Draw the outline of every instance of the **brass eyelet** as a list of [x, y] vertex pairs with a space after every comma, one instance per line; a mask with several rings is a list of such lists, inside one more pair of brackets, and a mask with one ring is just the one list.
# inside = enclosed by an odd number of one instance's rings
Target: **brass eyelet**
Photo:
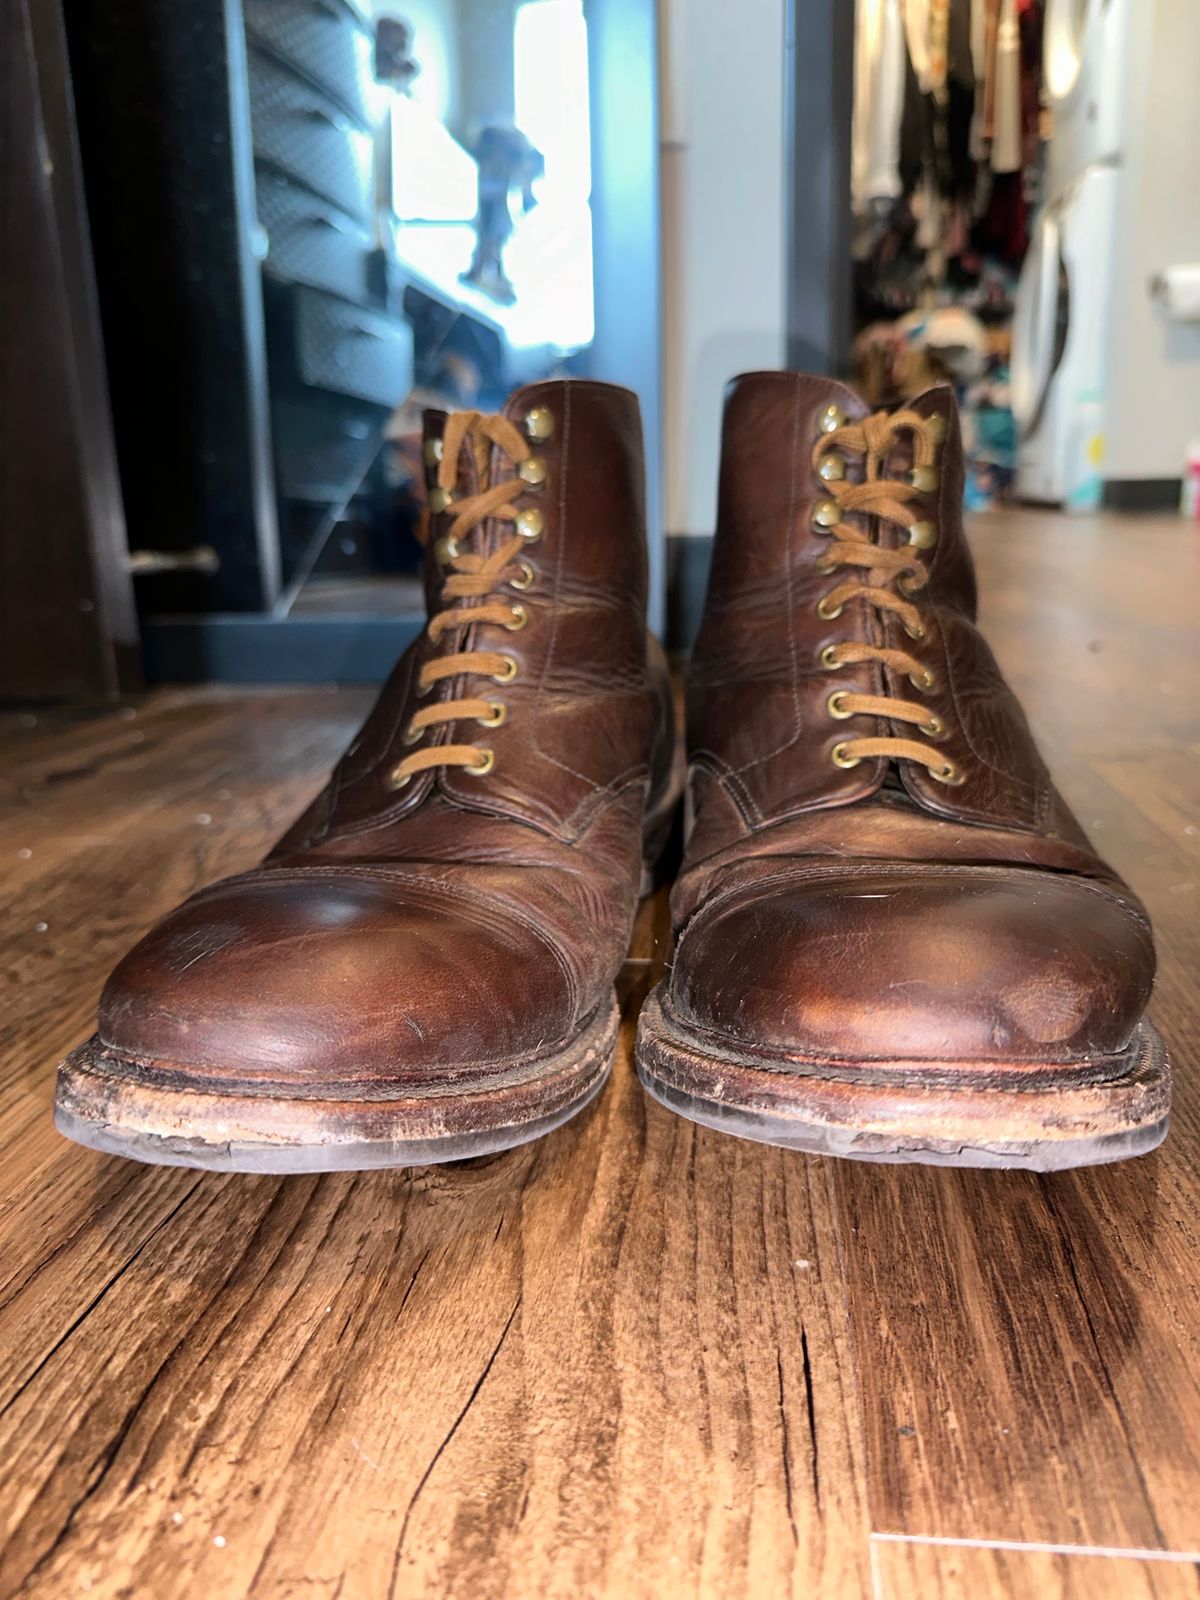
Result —
[[926, 630], [922, 624], [919, 623], [914, 627], [904, 624], [904, 630], [908, 637], [918, 641], [926, 638]]
[[502, 624], [508, 631], [519, 631], [527, 625], [529, 618], [529, 614], [523, 605], [516, 603], [511, 608], [511, 620]]
[[817, 614], [824, 620], [834, 620], [842, 615], [843, 607], [840, 603], [832, 608], [829, 604], [829, 597], [824, 597], [816, 605]]
[[826, 705], [827, 712], [830, 717], [840, 720], [848, 718], [854, 715], [853, 711], [847, 708], [845, 704], [847, 697], [847, 691], [836, 691], [828, 697]]
[[915, 522], [908, 527], [908, 541], [911, 546], [923, 550], [931, 549], [937, 542], [937, 529], [935, 524], [928, 520], [920, 520]]
[[460, 553], [457, 541], [448, 535], [437, 540], [434, 546], [434, 559], [437, 564], [444, 567], [457, 557]]
[[837, 645], [830, 644], [824, 647], [820, 653], [820, 661], [827, 670], [837, 670], [848, 664], [836, 658]]
[[927, 722], [919, 725], [923, 733], [932, 740], [942, 740], [946, 735], [946, 727], [943, 721], [935, 715], [931, 715]]
[[462, 769], [468, 773], [475, 776], [483, 776], [491, 772], [495, 764], [495, 758], [494, 751], [489, 748], [484, 748], [480, 762], [467, 764]]
[[529, 562], [523, 559], [518, 562], [519, 576], [509, 579], [509, 586], [523, 592], [530, 590], [533, 586], [535, 579], [535, 571]]
[[822, 458], [818, 467], [818, 476], [825, 483], [843, 481], [846, 475], [846, 463], [842, 457], [834, 453], [828, 453]]
[[932, 692], [937, 686], [937, 681], [935, 675], [927, 669], [921, 669], [920, 673], [909, 673], [909, 680], [917, 689], [926, 692]]
[[490, 714], [475, 719], [479, 725], [486, 728], [493, 728], [501, 726], [507, 719], [507, 708], [502, 702], [492, 702]]
[[939, 445], [944, 441], [946, 430], [946, 420], [939, 412], [929, 415], [925, 420], [929, 434], [935, 444]]
[[540, 510], [533, 508], [520, 511], [515, 520], [515, 527], [518, 534], [523, 538], [531, 542], [540, 539], [544, 530], [544, 517]]
[[545, 482], [548, 475], [548, 468], [544, 460], [535, 456], [531, 456], [520, 461], [517, 466], [517, 476], [527, 486], [533, 488], [540, 488]]
[[821, 576], [827, 576], [833, 573], [835, 569], [835, 564], [827, 558], [823, 557], [817, 560], [814, 564], [814, 571]]
[[937, 782], [952, 786], [958, 786], [965, 782], [965, 776], [959, 767], [952, 761], [947, 761], [942, 768], [929, 768], [930, 774]]
[[836, 766], [843, 769], [849, 769], [858, 765], [862, 758], [848, 755], [847, 743], [843, 741], [835, 745], [831, 752], [831, 759]]
[[453, 492], [440, 486], [436, 486], [429, 492], [429, 508], [435, 514], [441, 514], [447, 511], [454, 502]]
[[818, 424], [820, 431], [827, 434], [835, 432], [846, 423], [846, 415], [841, 408], [831, 404], [824, 409], [819, 417]]
[[411, 722], [402, 734], [402, 741], [405, 746], [411, 746], [419, 742], [423, 735], [424, 729], [414, 729]]
[[843, 509], [836, 500], [830, 499], [818, 503], [813, 512], [813, 524], [820, 529], [829, 529], [837, 526], [843, 520]]
[[924, 572], [901, 572], [897, 580], [897, 586], [903, 594], [910, 597], [922, 591], [926, 586], [928, 580]]
[[535, 441], [545, 441], [552, 437], [554, 430], [554, 414], [546, 407], [533, 407], [527, 412], [522, 420], [522, 425], [527, 437]]
[[937, 466], [919, 466], [909, 471], [907, 478], [909, 485], [919, 492], [928, 493], [938, 489], [940, 482], [940, 474]]
[[426, 465], [432, 468], [437, 466], [443, 458], [443, 440], [439, 437], [432, 437], [425, 440], [423, 446], [423, 459]]
[[413, 775], [411, 772], [405, 772], [401, 770], [401, 764], [397, 764], [388, 772], [386, 780], [387, 787], [394, 791], [404, 788], [410, 782]]
[[499, 672], [491, 674], [492, 680], [498, 683], [507, 683], [516, 678], [519, 670], [519, 665], [515, 658], [506, 654], [502, 657], [506, 664], [505, 668]]
[[423, 683], [418, 679], [415, 692], [419, 697], [423, 698], [431, 694], [440, 680], [436, 679]]

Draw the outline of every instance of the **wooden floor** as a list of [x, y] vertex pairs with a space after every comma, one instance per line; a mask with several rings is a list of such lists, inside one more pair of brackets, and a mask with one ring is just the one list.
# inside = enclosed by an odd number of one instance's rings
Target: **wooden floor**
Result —
[[378, 1600], [401, 1596], [1019, 1597], [1200, 1597], [1200, 834], [1197, 534], [1174, 522], [1076, 523], [1026, 513], [983, 520], [975, 530], [987, 632], [1028, 706], [1050, 765], [1100, 845], [1150, 903], [1162, 952], [1155, 1013], [1178, 1072], [1175, 1129], [1161, 1153], [1123, 1166], [1049, 1177], [896, 1169], [805, 1159], [700, 1130], [645, 1101], [628, 1066], [636, 1006], [667, 951], [663, 900], [645, 906], [624, 981], [627, 1024], [613, 1084], [589, 1115], [532, 1148], [451, 1168], [319, 1179], [222, 1176], [136, 1166], [67, 1145], [48, 1117], [56, 1060], [87, 1033], [105, 970], [150, 921], [196, 886], [252, 862], [312, 793], [365, 710], [361, 692], [161, 692], [115, 711], [3, 715], [0, 919], [5, 927], [0, 1199], [0, 1596], [142, 1600]]

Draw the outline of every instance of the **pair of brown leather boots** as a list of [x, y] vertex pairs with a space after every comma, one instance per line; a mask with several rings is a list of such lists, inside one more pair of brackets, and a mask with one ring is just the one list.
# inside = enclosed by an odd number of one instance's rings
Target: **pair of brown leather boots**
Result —
[[[740, 378], [728, 393], [716, 543], [706, 611], [688, 678], [686, 848], [673, 897], [675, 959], [639, 1019], [637, 1069], [653, 1097], [699, 1123], [798, 1150], [877, 1159], [1052, 1169], [1143, 1153], [1164, 1138], [1170, 1101], [1166, 1053], [1144, 1013], [1155, 969], [1151, 931], [1139, 902], [1094, 852], [1049, 780], [1020, 710], [976, 628], [973, 570], [961, 529], [962, 453], [951, 391], [937, 387], [898, 410], [872, 413], [845, 387], [813, 377], [770, 372]], [[679, 788], [670, 686], [661, 650], [647, 634], [642, 448], [636, 397], [596, 382], [544, 382], [515, 394], [502, 415], [429, 414], [424, 445], [432, 516], [425, 579], [430, 618], [322, 793], [260, 867], [200, 892], [164, 920], [118, 965], [101, 998], [98, 1033], [60, 1068], [56, 1118], [63, 1133], [95, 1148], [151, 1161], [274, 1173], [417, 1164], [495, 1152], [549, 1131], [582, 1109], [601, 1088], [615, 1051], [619, 1016], [613, 992], [640, 893], [671, 826]]]

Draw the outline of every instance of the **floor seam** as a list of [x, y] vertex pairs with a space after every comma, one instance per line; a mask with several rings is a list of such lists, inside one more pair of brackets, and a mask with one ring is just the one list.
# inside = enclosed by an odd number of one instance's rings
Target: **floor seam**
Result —
[[943, 1547], [1102, 1557], [1117, 1559], [1134, 1559], [1200, 1565], [1200, 1551], [1178, 1551], [1137, 1547], [1105, 1546], [1065, 1543], [911, 1534], [873, 1530], [869, 1536], [872, 1543], [918, 1544]]

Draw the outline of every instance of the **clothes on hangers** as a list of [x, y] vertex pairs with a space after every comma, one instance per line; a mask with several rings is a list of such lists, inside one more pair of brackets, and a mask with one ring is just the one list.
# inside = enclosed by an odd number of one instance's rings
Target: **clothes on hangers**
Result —
[[902, 0], [858, 0], [856, 13], [854, 102], [852, 132], [852, 194], [855, 211], [861, 213], [874, 201], [893, 199], [901, 193], [900, 152], [906, 73], [906, 51]]
[[853, 140], [853, 199], [856, 216], [871, 221], [878, 242], [895, 250], [893, 211], [903, 202], [903, 228], [928, 253], [935, 280], [954, 261], [981, 244], [1000, 249], [1006, 260], [1020, 259], [1027, 236], [1028, 171], [1036, 165], [1039, 146], [1042, 0], [856, 0], [855, 90]]

